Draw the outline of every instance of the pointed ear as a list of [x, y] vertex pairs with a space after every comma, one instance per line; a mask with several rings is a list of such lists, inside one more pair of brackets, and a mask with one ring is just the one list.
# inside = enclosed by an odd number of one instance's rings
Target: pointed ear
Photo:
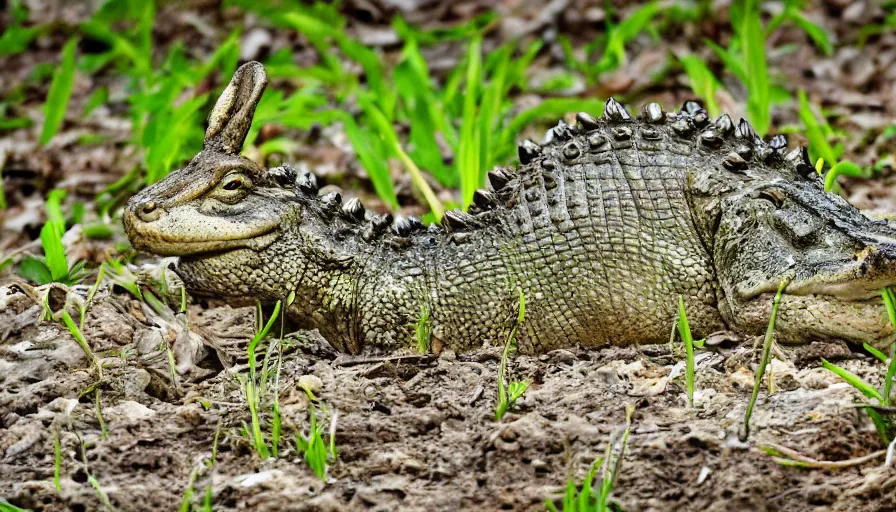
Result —
[[251, 125], [256, 107], [267, 84], [267, 78], [262, 63], [251, 61], [241, 66], [236, 72], [228, 85], [218, 99], [209, 117], [209, 123], [204, 140], [204, 146], [208, 149], [215, 149], [234, 154], [239, 153]]

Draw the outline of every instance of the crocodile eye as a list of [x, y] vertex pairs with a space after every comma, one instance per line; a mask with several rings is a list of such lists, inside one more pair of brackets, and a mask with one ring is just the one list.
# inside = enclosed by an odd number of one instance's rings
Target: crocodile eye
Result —
[[230, 191], [237, 190], [241, 187], [243, 183], [242, 179], [238, 178], [234, 178], [227, 182], [223, 187], [226, 190]]

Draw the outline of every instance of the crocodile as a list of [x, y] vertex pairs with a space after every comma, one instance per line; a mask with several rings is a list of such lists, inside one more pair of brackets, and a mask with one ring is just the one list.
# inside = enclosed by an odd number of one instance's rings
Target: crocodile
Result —
[[203, 148], [187, 165], [134, 195], [124, 207], [123, 222], [132, 247], [158, 255], [178, 257], [176, 269], [190, 292], [237, 301], [286, 302], [286, 314], [297, 327], [318, 329], [336, 350], [353, 354], [406, 350], [416, 345], [419, 331], [431, 352], [503, 345], [524, 298], [526, 315], [517, 335], [521, 352], [536, 353], [562, 348], [667, 342], [682, 299], [695, 336], [726, 330], [749, 335], [765, 331], [779, 284], [785, 281], [775, 332], [782, 344], [827, 339], [884, 344], [892, 334], [879, 291], [896, 283], [896, 228], [869, 218], [838, 195], [827, 192], [804, 146], [791, 151], [783, 134], [764, 141], [744, 119], [735, 124], [727, 114], [714, 119], [694, 100], [673, 113], [652, 102], [632, 116], [621, 103], [609, 98], [600, 119], [581, 112], [573, 125], [560, 121], [539, 145], [528, 140], [519, 145], [519, 167], [500, 167], [488, 172], [489, 189], [476, 190], [468, 211], [446, 211], [439, 225], [367, 211], [356, 198], [344, 202], [338, 192], [320, 194], [315, 175], [286, 166], [266, 168], [239, 153], [268, 80], [262, 64], [250, 61], [239, 68], [211, 111]]

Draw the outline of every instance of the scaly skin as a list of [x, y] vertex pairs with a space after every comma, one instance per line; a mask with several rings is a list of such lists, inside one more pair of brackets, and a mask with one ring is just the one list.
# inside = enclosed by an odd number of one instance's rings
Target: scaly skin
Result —
[[126, 206], [124, 223], [134, 247], [159, 254], [182, 256], [177, 269], [190, 290], [198, 293], [271, 302], [296, 294], [287, 312], [303, 327], [317, 328], [337, 349], [352, 353], [393, 350], [414, 345], [414, 323], [427, 316], [433, 351], [503, 344], [516, 316], [520, 290], [526, 298], [526, 316], [518, 340], [522, 352], [541, 352], [561, 347], [666, 342], [677, 313], [678, 296], [684, 297], [692, 329], [697, 337], [725, 327], [749, 334], [765, 330], [773, 296], [781, 280], [788, 279], [776, 330], [783, 341], [800, 342], [821, 338], [882, 341], [891, 333], [876, 291], [896, 282], [896, 230], [867, 218], [838, 197], [826, 193], [802, 149], [784, 158], [785, 142], [781, 137], [764, 144], [744, 121], [735, 129], [727, 115], [713, 121], [693, 102], [678, 114], [667, 114], [652, 103], [634, 120], [612, 99], [601, 121], [580, 113], [577, 127], [558, 124], [542, 147], [528, 142], [520, 147], [520, 169], [491, 171], [492, 191], [477, 191], [470, 213], [448, 212], [441, 228], [406, 219], [392, 224], [391, 217], [370, 215], [355, 200], [342, 205], [338, 195], [318, 196], [313, 176], [284, 167], [266, 170], [238, 154], [266, 80], [260, 64], [250, 63], [239, 69], [212, 113], [204, 150], [187, 166], [138, 194]]

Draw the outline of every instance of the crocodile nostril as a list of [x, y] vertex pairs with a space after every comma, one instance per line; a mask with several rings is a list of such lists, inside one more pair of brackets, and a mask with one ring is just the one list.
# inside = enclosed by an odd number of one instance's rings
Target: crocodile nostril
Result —
[[147, 201], [140, 204], [137, 209], [137, 214], [140, 219], [145, 222], [150, 222], [157, 219], [159, 216], [157, 209], [157, 205], [155, 201]]

